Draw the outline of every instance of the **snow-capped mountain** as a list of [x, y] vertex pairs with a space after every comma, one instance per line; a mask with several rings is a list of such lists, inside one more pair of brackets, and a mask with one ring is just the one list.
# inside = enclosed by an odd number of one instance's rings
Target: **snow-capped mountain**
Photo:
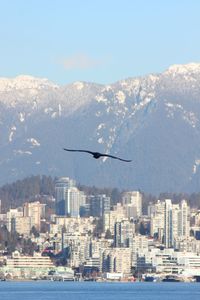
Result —
[[[1, 168], [0, 179], [0, 185], [33, 174], [48, 174], [54, 176], [70, 176], [82, 184], [102, 186], [114, 186], [127, 189], [140, 189], [147, 192], [155, 193], [167, 191], [179, 192], [184, 191], [199, 191], [200, 185], [200, 64], [192, 63], [185, 65], [174, 65], [161, 74], [151, 74], [147, 76], [138, 78], [131, 78], [108, 85], [100, 85], [92, 83], [78, 82], [64, 86], [57, 85], [46, 79], [35, 78], [30, 76], [19, 76], [12, 79], [0, 78], [0, 164]], [[109, 153], [133, 160], [131, 164], [110, 159], [94, 160], [88, 154], [68, 153], [63, 151], [62, 147], [92, 149], [96, 151]]]

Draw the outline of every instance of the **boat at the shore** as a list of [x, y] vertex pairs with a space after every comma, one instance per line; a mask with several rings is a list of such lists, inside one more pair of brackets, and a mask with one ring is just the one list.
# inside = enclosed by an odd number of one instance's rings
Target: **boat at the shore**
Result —
[[142, 281], [149, 282], [156, 282], [160, 281], [160, 277], [158, 275], [154, 274], [144, 274], [142, 277]]
[[183, 282], [183, 280], [179, 277], [175, 275], [166, 275], [166, 277], [165, 277], [160, 281], [165, 282]]

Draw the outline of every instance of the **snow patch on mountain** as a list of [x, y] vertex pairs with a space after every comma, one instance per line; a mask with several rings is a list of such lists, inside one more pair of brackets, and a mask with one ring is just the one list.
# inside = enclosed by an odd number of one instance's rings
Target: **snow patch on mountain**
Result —
[[179, 104], [175, 104], [168, 102], [166, 104], [165, 102], [166, 109], [168, 113], [167, 116], [169, 118], [174, 118], [176, 112], [180, 112], [183, 119], [185, 121], [191, 126], [194, 128], [195, 128], [198, 121], [199, 121], [195, 113], [190, 111], [186, 111], [183, 107], [183, 106]]
[[33, 110], [38, 108], [38, 104], [36, 99], [35, 101], [34, 99], [32, 108]]
[[97, 130], [104, 129], [106, 127], [105, 123], [100, 123], [97, 128]]
[[104, 142], [103, 138], [102, 137], [98, 139], [98, 143], [103, 144]]
[[199, 121], [197, 117], [194, 112], [190, 112], [184, 111], [183, 119], [190, 125], [194, 128], [195, 128], [198, 121]]
[[53, 108], [51, 107], [47, 107], [49, 108], [45, 108], [44, 111], [45, 114], [51, 114], [53, 110]]
[[12, 126], [11, 129], [9, 136], [8, 140], [9, 138], [9, 142], [12, 142], [14, 133], [16, 130], [16, 126]]
[[39, 143], [36, 139], [32, 138], [28, 138], [27, 141], [27, 142], [31, 144], [32, 147], [39, 147], [40, 145], [40, 141]]
[[105, 98], [103, 94], [98, 94], [95, 98], [97, 102], [105, 102], [105, 104], [108, 100], [109, 99]]
[[193, 174], [196, 174], [198, 168], [200, 164], [200, 159], [196, 159], [194, 164], [193, 167]]
[[51, 114], [51, 118], [53, 118], [53, 119], [57, 117], [59, 115], [58, 112], [54, 112]]
[[112, 90], [112, 86], [111, 85], [107, 85], [102, 89], [102, 93], [111, 91]]
[[13, 151], [15, 155], [19, 154], [20, 155], [25, 155], [23, 154], [28, 155], [32, 155], [32, 152], [30, 151], [16, 150]]
[[58, 115], [61, 116], [62, 111], [62, 107], [60, 103], [58, 106]]
[[120, 104], [124, 104], [125, 102], [126, 96], [123, 91], [118, 91], [115, 95], [116, 98]]
[[19, 120], [20, 122], [24, 122], [25, 120], [25, 113], [20, 112], [19, 115]]
[[103, 114], [102, 113], [101, 111], [97, 111], [95, 114], [96, 117], [99, 117]]

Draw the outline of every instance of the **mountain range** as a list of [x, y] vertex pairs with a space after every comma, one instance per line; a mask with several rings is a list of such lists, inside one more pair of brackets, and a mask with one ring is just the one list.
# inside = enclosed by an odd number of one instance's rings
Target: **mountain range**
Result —
[[[75, 82], [71, 84], [60, 86], [48, 80], [24, 75], [13, 78], [0, 78], [0, 185], [32, 175], [42, 174], [54, 176], [68, 176], [85, 185], [103, 187], [116, 187], [121, 189], [138, 190], [154, 194], [161, 192], [198, 192], [200, 188], [200, 63], [191, 63], [186, 65], [173, 65], [161, 74], [150, 74], [144, 77], [130, 78], [106, 85], [84, 82]], [[132, 163], [125, 163], [117, 160], [104, 158], [96, 160], [86, 153], [66, 153], [63, 148], [87, 149], [119, 156], [126, 159], [132, 159]]]

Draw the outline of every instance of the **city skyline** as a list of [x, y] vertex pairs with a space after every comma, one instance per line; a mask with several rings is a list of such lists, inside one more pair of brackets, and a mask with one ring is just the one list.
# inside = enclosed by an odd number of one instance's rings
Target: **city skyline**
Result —
[[[79, 197], [70, 196], [69, 192], [74, 188], [78, 192], [75, 181], [68, 177], [60, 177], [55, 183], [55, 200], [49, 193], [49, 200], [44, 205], [37, 200], [28, 203], [26, 199], [21, 207], [11, 208], [0, 214], [0, 235], [1, 249], [0, 254], [1, 262], [0, 271], [4, 279], [40, 279], [58, 281], [85, 281], [89, 280], [102, 281], [171, 281], [169, 280], [188, 282], [198, 281], [200, 276], [200, 242], [199, 238], [200, 228], [200, 212], [197, 208], [191, 208], [183, 197], [180, 203], [173, 203], [171, 199], [155, 200], [148, 204], [148, 214], [146, 215], [142, 209], [143, 195], [138, 191], [124, 191], [117, 203], [110, 205], [110, 198], [105, 194], [93, 195], [89, 193], [81, 204]], [[64, 200], [68, 208], [57, 212], [57, 204]], [[4, 240], [6, 230], [10, 237], [8, 242]], [[27, 240], [31, 241], [30, 247], [25, 248]], [[17, 245], [13, 239], [13, 235], [17, 236]], [[76, 206], [76, 213], [69, 209]], [[21, 248], [19, 242], [24, 241]], [[51, 204], [55, 203], [54, 211]], [[81, 211], [81, 206], [86, 208]]]

